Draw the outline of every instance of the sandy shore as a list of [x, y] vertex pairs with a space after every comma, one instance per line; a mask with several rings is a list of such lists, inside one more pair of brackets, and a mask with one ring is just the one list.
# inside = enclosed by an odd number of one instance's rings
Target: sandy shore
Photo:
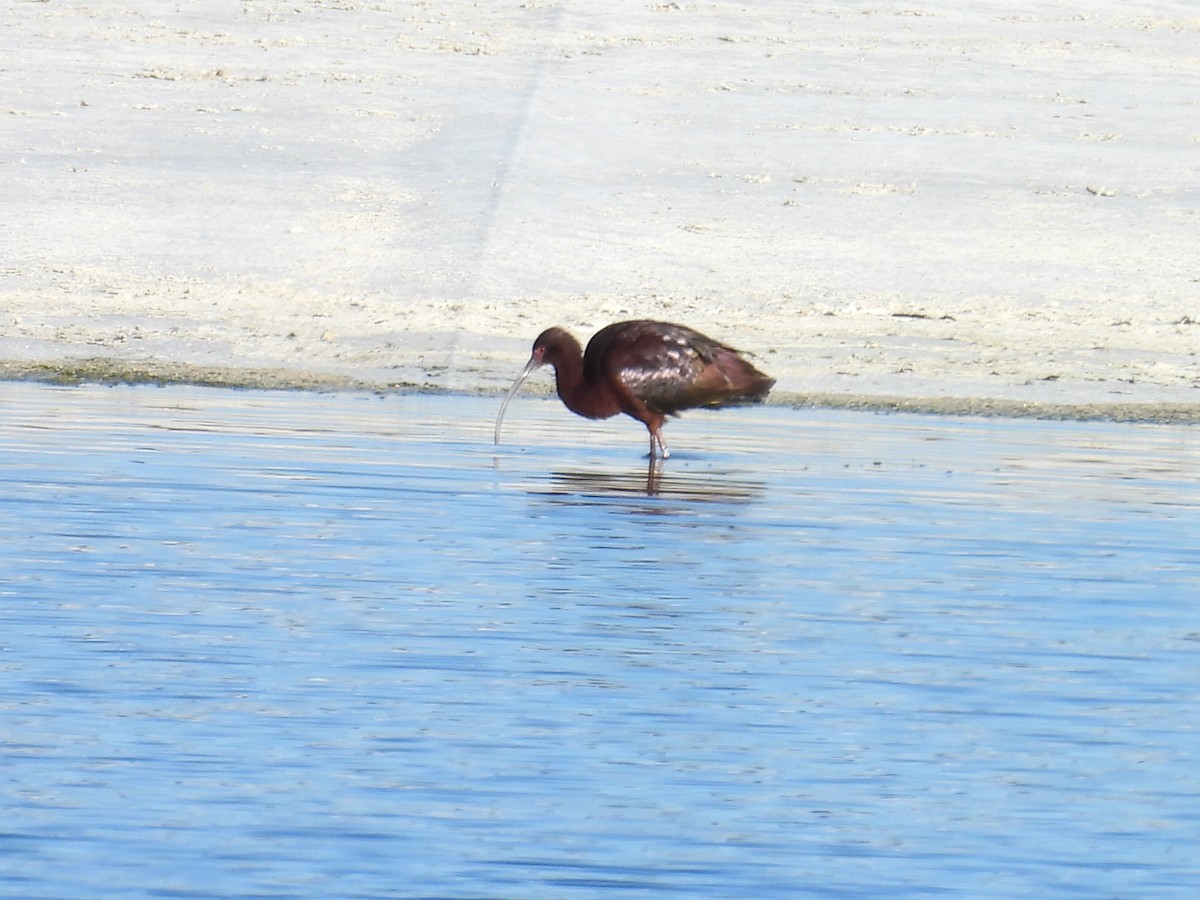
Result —
[[11, 2], [0, 9], [9, 55], [0, 68], [0, 171], [4, 195], [0, 268], [0, 374], [15, 377], [187, 380], [276, 386], [495, 391], [511, 382], [541, 328], [560, 323], [583, 337], [610, 320], [644, 316], [682, 321], [749, 351], [777, 379], [780, 402], [1200, 421], [1200, 19], [1191, 3], [1066, 2], [1039, 13], [997, 2], [889, 4], [604, 3], [539, 0], [508, 5], [337, 0], [96, 3]]

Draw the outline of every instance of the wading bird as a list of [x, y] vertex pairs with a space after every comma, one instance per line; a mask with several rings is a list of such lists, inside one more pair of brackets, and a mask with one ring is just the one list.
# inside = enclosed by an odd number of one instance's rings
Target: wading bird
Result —
[[601, 419], [624, 413], [645, 424], [650, 434], [650, 459], [670, 456], [662, 438], [661, 428], [667, 417], [688, 408], [713, 407], [762, 402], [776, 381], [749, 364], [737, 351], [686, 326], [650, 320], [634, 320], [612, 324], [600, 330], [590, 340], [585, 351], [571, 334], [557, 326], [542, 332], [534, 342], [531, 358], [505, 397], [495, 423], [495, 442], [499, 444], [501, 423], [508, 404], [530, 374], [547, 363], [554, 367], [558, 394], [568, 409], [585, 418]]

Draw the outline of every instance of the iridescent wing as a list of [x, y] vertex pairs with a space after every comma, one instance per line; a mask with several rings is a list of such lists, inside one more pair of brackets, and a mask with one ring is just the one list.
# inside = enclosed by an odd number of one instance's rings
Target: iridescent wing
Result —
[[748, 363], [734, 350], [686, 326], [647, 320], [615, 323], [598, 332], [589, 343], [585, 357], [585, 369], [590, 367], [596, 373], [591, 377], [602, 377], [616, 382], [649, 408], [661, 414], [671, 414], [683, 409], [701, 406], [716, 406], [761, 399], [774, 383]]

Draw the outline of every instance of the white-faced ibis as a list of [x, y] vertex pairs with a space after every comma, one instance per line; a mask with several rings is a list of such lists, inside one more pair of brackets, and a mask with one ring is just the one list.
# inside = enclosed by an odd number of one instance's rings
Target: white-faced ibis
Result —
[[570, 411], [588, 418], [607, 418], [622, 412], [645, 424], [650, 434], [650, 459], [669, 457], [660, 430], [667, 417], [688, 408], [713, 407], [761, 402], [776, 382], [758, 370], [733, 349], [686, 326], [650, 320], [634, 320], [612, 324], [595, 333], [584, 352], [576, 339], [561, 327], [551, 327], [536, 338], [530, 360], [505, 397], [496, 420], [495, 441], [499, 444], [501, 423], [508, 404], [531, 372], [548, 363], [555, 368], [558, 395]]

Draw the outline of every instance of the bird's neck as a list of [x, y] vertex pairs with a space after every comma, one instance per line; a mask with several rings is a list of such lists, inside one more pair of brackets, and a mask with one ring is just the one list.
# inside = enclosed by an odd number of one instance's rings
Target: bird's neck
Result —
[[609, 386], [601, 381], [585, 378], [583, 355], [571, 355], [555, 360], [556, 387], [558, 395], [566, 407], [578, 415], [589, 418], [606, 418], [621, 412], [616, 398]]

